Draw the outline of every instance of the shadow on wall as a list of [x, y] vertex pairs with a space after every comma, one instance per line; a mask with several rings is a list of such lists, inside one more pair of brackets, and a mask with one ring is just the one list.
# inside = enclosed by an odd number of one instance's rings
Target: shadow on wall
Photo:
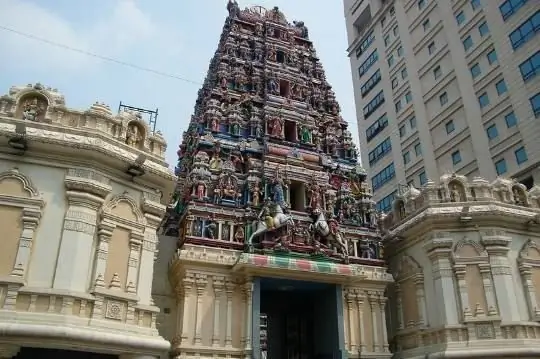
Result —
[[154, 263], [154, 273], [152, 287], [152, 297], [156, 306], [160, 307], [160, 312], [157, 317], [157, 322], [156, 324], [159, 334], [167, 340], [170, 341], [174, 338], [177, 313], [177, 308], [175, 296], [169, 282], [168, 269], [169, 263], [175, 254], [177, 245], [177, 238], [169, 236], [159, 236], [158, 253], [156, 261]]

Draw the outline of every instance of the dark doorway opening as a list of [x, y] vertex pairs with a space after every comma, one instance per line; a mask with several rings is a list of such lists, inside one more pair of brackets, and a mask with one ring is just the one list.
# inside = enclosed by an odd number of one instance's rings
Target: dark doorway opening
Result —
[[23, 347], [19, 352], [13, 359], [24, 359], [43, 358], [66, 359], [118, 359], [118, 355], [112, 355], [88, 352], [68, 350], [55, 349], [39, 348], [27, 347]]
[[329, 359], [340, 358], [340, 339], [337, 294], [337, 289], [335, 285], [319, 283], [263, 278], [261, 282], [260, 310], [261, 322], [265, 328], [261, 327], [261, 352], [267, 351], [261, 357], [285, 359]]

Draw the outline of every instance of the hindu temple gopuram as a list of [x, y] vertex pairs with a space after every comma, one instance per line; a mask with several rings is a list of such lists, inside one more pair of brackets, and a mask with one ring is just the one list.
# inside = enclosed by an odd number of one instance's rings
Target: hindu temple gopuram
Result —
[[327, 80], [306, 26], [302, 21], [289, 22], [278, 8], [251, 7], [241, 11], [236, 1], [228, 1], [229, 14], [203, 86], [199, 91], [192, 118], [179, 149], [176, 173], [179, 178], [173, 205], [164, 223], [164, 235], [178, 237], [178, 254], [170, 264], [170, 276], [179, 305], [172, 349], [177, 358], [219, 355], [230, 358], [341, 358], [346, 352], [369, 353], [371, 358], [389, 357], [386, 333], [384, 288], [392, 277], [385, 271], [376, 214], [365, 172], [358, 164], [356, 149], [331, 87]]

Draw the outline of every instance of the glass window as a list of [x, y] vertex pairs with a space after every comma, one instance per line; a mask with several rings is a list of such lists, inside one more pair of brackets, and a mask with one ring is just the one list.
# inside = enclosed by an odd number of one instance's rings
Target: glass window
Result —
[[509, 35], [510, 40], [512, 44], [513, 49], [516, 50], [533, 38], [538, 31], [540, 31], [540, 10], [533, 15], [524, 22], [516, 29]]
[[487, 55], [487, 58], [490, 65], [492, 65], [497, 62], [497, 55], [495, 50], [491, 50]]
[[400, 137], [404, 137], [406, 133], [406, 129], [405, 125], [402, 125], [399, 129], [399, 131]]
[[433, 42], [431, 42], [428, 46], [428, 52], [430, 55], [434, 53], [436, 49], [435, 43]]
[[378, 59], [378, 54], [376, 49], [360, 66], [358, 70], [360, 78], [361, 77], [362, 77], [373, 65]]
[[395, 89], [398, 85], [398, 80], [399, 79], [395, 78], [393, 79], [392, 80], [392, 89]]
[[484, 93], [478, 97], [478, 100], [481, 108], [483, 108], [489, 105], [490, 103], [489, 97], [488, 97], [487, 93]]
[[412, 95], [410, 91], [405, 94], [405, 99], [406, 103], [410, 103], [412, 100]]
[[420, 143], [419, 143], [414, 146], [415, 154], [417, 156], [421, 156], [422, 154], [422, 148]]
[[488, 138], [489, 139], [491, 140], [497, 137], [498, 137], [498, 132], [497, 128], [495, 124], [494, 124], [490, 126], [486, 129], [486, 131]]
[[423, 30], [426, 31], [431, 27], [430, 25], [430, 21], [431, 20], [427, 19], [423, 22], [422, 27], [423, 25]]
[[372, 188], [374, 191], [380, 188], [395, 177], [395, 170], [394, 163], [391, 163], [390, 165], [386, 167], [378, 173], [373, 177], [372, 178]]
[[367, 142], [369, 142], [374, 138], [388, 126], [388, 119], [386, 113], [380, 117], [371, 125], [366, 129], [366, 136]]
[[463, 44], [465, 51], [467, 51], [473, 46], [473, 42], [471, 36], [469, 35], [463, 40]]
[[526, 60], [519, 66], [523, 81], [527, 82], [528, 81], [535, 77], [540, 70], [540, 51], [538, 51]]
[[393, 55], [390, 55], [388, 58], [388, 66], [391, 67], [394, 65], [394, 59]]
[[425, 185], [423, 184], [427, 183], [427, 177], [425, 171], [422, 171], [419, 175], [420, 186], [421, 185]]
[[393, 32], [394, 36], [398, 36], [398, 26], [396, 26], [393, 28]]
[[383, 90], [381, 90], [363, 109], [364, 119], [366, 119], [380, 107], [385, 101]]
[[437, 79], [442, 75], [442, 70], [440, 66], [438, 66], [433, 70], [434, 78]]
[[401, 56], [399, 57], [403, 56], [403, 48], [401, 45], [399, 48], [398, 46], [397, 52], [398, 56]]
[[483, 22], [478, 28], [479, 32], [482, 37], [487, 36], [485, 35], [489, 34], [489, 28], [486, 22]]
[[370, 46], [373, 43], [375, 39], [374, 31], [372, 29], [365, 37], [365, 38], [356, 49], [356, 57], [359, 58]]
[[404, 164], [408, 164], [409, 163], [411, 158], [410, 156], [410, 152], [408, 151], [403, 154], [403, 158]]
[[415, 129], [416, 127], [416, 119], [415, 117], [411, 117], [409, 120], [409, 124], [411, 128], [411, 129]]
[[514, 112], [512, 110], [512, 112], [506, 115], [505, 116], [505, 121], [508, 128], [514, 127], [517, 123], [517, 119]]
[[446, 131], [448, 135], [449, 134], [452, 133], [455, 129], [455, 125], [452, 119], [445, 124]]
[[499, 8], [503, 19], [505, 21], [516, 12], [524, 5], [526, 4], [528, 0], [507, 0], [502, 3]]
[[425, 0], [418, 0], [417, 4], [419, 9], [421, 10], [422, 9], [425, 7]]
[[519, 147], [515, 152], [516, 161], [518, 165], [519, 165], [527, 161], [528, 159], [528, 157], [526, 151], [524, 147]]
[[530, 103], [534, 113], [535, 117], [538, 118], [540, 117], [540, 92], [534, 96], [529, 99]]
[[507, 167], [505, 159], [502, 159], [495, 162], [495, 167], [497, 175], [502, 175], [507, 172]]
[[401, 71], [401, 75], [402, 79], [406, 79], [408, 77], [408, 73], [406, 68], [405, 68]]
[[385, 46], [388, 46], [390, 42], [390, 36], [388, 35], [387, 34], [384, 38], [384, 42]]
[[480, 0], [471, 0], [471, 6], [473, 10], [475, 10], [481, 7], [481, 5]]
[[461, 162], [461, 157], [459, 149], [451, 154], [453, 164], [455, 165]]
[[470, 69], [472, 77], [474, 78], [478, 77], [481, 73], [481, 69], [478, 63], [477, 63], [470, 68]]
[[463, 11], [460, 11], [456, 16], [456, 20], [458, 24], [459, 25], [463, 24], [465, 20], [465, 15]]
[[401, 100], [398, 100], [395, 104], [395, 109], [396, 113], [400, 112], [402, 109], [402, 104]]
[[507, 92], [507, 88], [504, 78], [496, 83], [496, 86], [497, 92], [499, 96], [502, 95]]
[[442, 93], [439, 97], [441, 107], [442, 106], [443, 106], [448, 103], [448, 96], [446, 92]]

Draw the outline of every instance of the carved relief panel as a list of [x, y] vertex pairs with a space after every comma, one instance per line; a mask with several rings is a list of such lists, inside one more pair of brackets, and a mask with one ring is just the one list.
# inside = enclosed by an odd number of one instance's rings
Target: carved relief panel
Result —
[[526, 298], [529, 308], [529, 312], [532, 320], [540, 321], [540, 244], [536, 240], [529, 239], [525, 244], [522, 249], [519, 256], [519, 268], [522, 278]]

